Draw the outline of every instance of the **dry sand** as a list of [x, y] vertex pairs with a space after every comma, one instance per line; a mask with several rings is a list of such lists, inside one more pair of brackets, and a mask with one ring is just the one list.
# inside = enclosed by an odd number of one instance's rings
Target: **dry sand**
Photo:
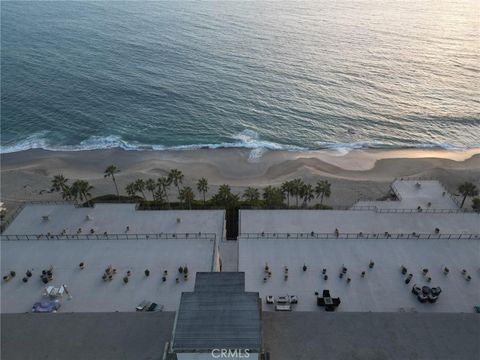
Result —
[[[185, 184], [195, 188], [195, 181], [201, 177], [207, 178], [210, 185], [210, 194], [214, 193], [219, 185], [228, 183], [235, 192], [240, 192], [247, 186], [262, 187], [268, 185], [278, 185], [285, 181], [298, 177], [311, 184], [321, 179], [328, 179], [332, 184], [332, 195], [325, 203], [338, 207], [351, 205], [359, 199], [374, 200], [386, 195], [391, 182], [396, 178], [409, 177], [440, 180], [452, 193], [462, 181], [471, 181], [480, 186], [480, 149], [457, 151], [417, 149], [387, 150], [357, 150], [345, 153], [326, 150], [305, 152], [264, 151], [259, 158], [251, 157], [258, 152], [240, 148], [236, 149], [205, 149], [178, 151], [126, 151], [118, 149], [74, 152], [56, 152], [41, 150], [33, 150], [1, 155], [1, 199], [11, 211], [20, 201], [33, 200], [61, 200], [60, 194], [48, 193], [53, 175], [62, 174], [70, 179], [87, 179], [94, 187], [93, 196], [115, 192], [111, 180], [103, 178], [103, 171], [110, 164], [116, 164], [121, 170], [116, 179], [122, 192], [127, 183], [137, 178], [157, 178], [166, 174], [171, 168], [177, 168], [185, 174]], [[172, 189], [172, 200], [175, 193]]]

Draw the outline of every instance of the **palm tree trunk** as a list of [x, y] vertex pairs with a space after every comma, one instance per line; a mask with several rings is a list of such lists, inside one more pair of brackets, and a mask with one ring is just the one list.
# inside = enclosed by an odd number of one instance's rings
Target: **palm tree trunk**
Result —
[[164, 193], [166, 202], [168, 206], [168, 210], [169, 209], [171, 208], [167, 192], [169, 191], [166, 189], [165, 188]]
[[460, 207], [461, 208], [463, 208], [465, 202], [467, 197], [467, 195], [465, 195], [462, 200]]
[[116, 190], [117, 196], [118, 197], [120, 196], [119, 193], [118, 187], [116, 181], [116, 180], [113, 174], [112, 175], [112, 179]]
[[290, 203], [289, 205], [290, 201], [290, 195], [287, 191], [287, 207], [290, 207]]
[[207, 193], [203, 192], [203, 200], [204, 206], [206, 203], [206, 194]]
[[323, 205], [324, 195], [324, 193], [321, 193], [321, 195], [320, 204]]

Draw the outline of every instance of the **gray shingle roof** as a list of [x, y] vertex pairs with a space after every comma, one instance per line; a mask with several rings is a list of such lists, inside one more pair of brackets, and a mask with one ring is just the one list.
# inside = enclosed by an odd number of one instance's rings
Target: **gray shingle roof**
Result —
[[234, 292], [236, 293], [241, 292], [241, 293], [245, 292], [245, 274], [240, 272], [197, 272], [195, 282], [194, 292], [212, 292], [230, 293]]
[[248, 349], [252, 351], [260, 351], [262, 347], [261, 324], [261, 305], [258, 293], [250, 292], [244, 292], [244, 273], [197, 273], [195, 292], [183, 293], [178, 314], [172, 347], [175, 352], [209, 351], [215, 349]]

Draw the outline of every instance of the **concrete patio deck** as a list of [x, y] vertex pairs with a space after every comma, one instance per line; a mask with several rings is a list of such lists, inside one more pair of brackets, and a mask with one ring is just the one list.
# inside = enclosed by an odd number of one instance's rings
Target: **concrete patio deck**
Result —
[[[46, 286], [40, 279], [41, 270], [53, 265], [53, 279], [48, 285], [58, 286], [65, 284], [72, 296], [71, 300], [64, 294], [60, 312], [92, 312], [135, 311], [135, 307], [143, 300], [155, 302], [170, 311], [178, 309], [181, 291], [192, 291], [194, 284], [194, 274], [198, 271], [214, 271], [217, 265], [215, 257], [216, 243], [215, 239], [184, 239], [115, 240], [59, 240], [1, 241], [1, 269], [4, 276], [13, 269], [17, 275], [9, 281], [1, 283], [1, 313], [18, 313], [30, 311], [33, 304], [42, 299], [42, 291]], [[102, 275], [109, 265], [118, 270], [112, 281], [102, 281]], [[188, 266], [190, 276], [185, 282], [182, 275], [178, 284], [176, 280], [179, 266]], [[22, 279], [29, 268], [33, 274], [27, 283], [23, 283]], [[127, 285], [122, 281], [128, 270], [131, 274]], [[167, 279], [163, 283], [162, 278], [164, 270], [168, 271]], [[147, 278], [144, 273], [145, 269], [149, 269], [151, 273]], [[78, 265], [85, 262], [85, 267], [82, 271]]]
[[[480, 240], [397, 239], [283, 239], [252, 238], [239, 240], [239, 271], [246, 272], [246, 291], [259, 291], [266, 311], [274, 311], [274, 305], [265, 304], [265, 296], [297, 295], [299, 302], [293, 306], [295, 311], [324, 311], [322, 307], [317, 307], [315, 292], [322, 293], [322, 289], [329, 289], [332, 297], [340, 297], [341, 303], [338, 312], [390, 312], [407, 311], [430, 312], [460, 312], [473, 313], [473, 307], [480, 304], [480, 270], [478, 260], [480, 256]], [[442, 291], [436, 303], [420, 303], [411, 291], [413, 284], [435, 287], [440, 286]], [[406, 275], [402, 275], [401, 270], [403, 264], [413, 276], [409, 285], [405, 284]], [[265, 282], [264, 264], [268, 264], [273, 276]], [[422, 273], [423, 268], [429, 268], [428, 276], [432, 278], [430, 283]], [[472, 279], [468, 282], [461, 272], [465, 268]], [[348, 268], [344, 278], [339, 278], [342, 266]], [[288, 280], [284, 280], [284, 266], [288, 266]], [[328, 280], [323, 280], [322, 268], [327, 270]], [[446, 276], [442, 270], [446, 265], [451, 272]], [[373, 269], [369, 268], [370, 259], [375, 263]], [[302, 270], [304, 263], [307, 267], [307, 272]], [[365, 277], [361, 277], [361, 272], [365, 270]]]

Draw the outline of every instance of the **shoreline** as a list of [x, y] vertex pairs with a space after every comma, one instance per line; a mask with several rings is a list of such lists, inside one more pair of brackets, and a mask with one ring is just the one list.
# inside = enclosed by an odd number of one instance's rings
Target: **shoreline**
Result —
[[[385, 195], [393, 179], [404, 177], [440, 180], [452, 193], [462, 181], [471, 181], [480, 186], [480, 148], [463, 150], [427, 149], [372, 149], [352, 150], [347, 153], [331, 150], [303, 151], [263, 150], [240, 148], [143, 151], [130, 151], [119, 149], [75, 151], [54, 151], [35, 149], [12, 153], [0, 154], [1, 164], [1, 201], [5, 202], [9, 210], [21, 201], [38, 200], [60, 200], [60, 194], [48, 193], [52, 176], [62, 173], [66, 178], [88, 180], [94, 187], [93, 196], [114, 193], [112, 181], [103, 177], [103, 172], [108, 165], [114, 164], [122, 171], [116, 176], [121, 193], [127, 183], [139, 178], [157, 178], [165, 175], [172, 167], [180, 170], [185, 174], [184, 184], [196, 189], [195, 182], [202, 177], [208, 178], [210, 186], [209, 196], [215, 193], [218, 186], [225, 183], [230, 185], [233, 192], [240, 193], [248, 186], [261, 188], [268, 185], [278, 186], [283, 182], [298, 177], [302, 178], [305, 182], [314, 184], [321, 179], [326, 179], [332, 183], [332, 196], [325, 203], [334, 206], [350, 206], [358, 200], [375, 200]], [[261, 156], [252, 158], [252, 152]], [[174, 197], [176, 193], [172, 188], [171, 192]]]

